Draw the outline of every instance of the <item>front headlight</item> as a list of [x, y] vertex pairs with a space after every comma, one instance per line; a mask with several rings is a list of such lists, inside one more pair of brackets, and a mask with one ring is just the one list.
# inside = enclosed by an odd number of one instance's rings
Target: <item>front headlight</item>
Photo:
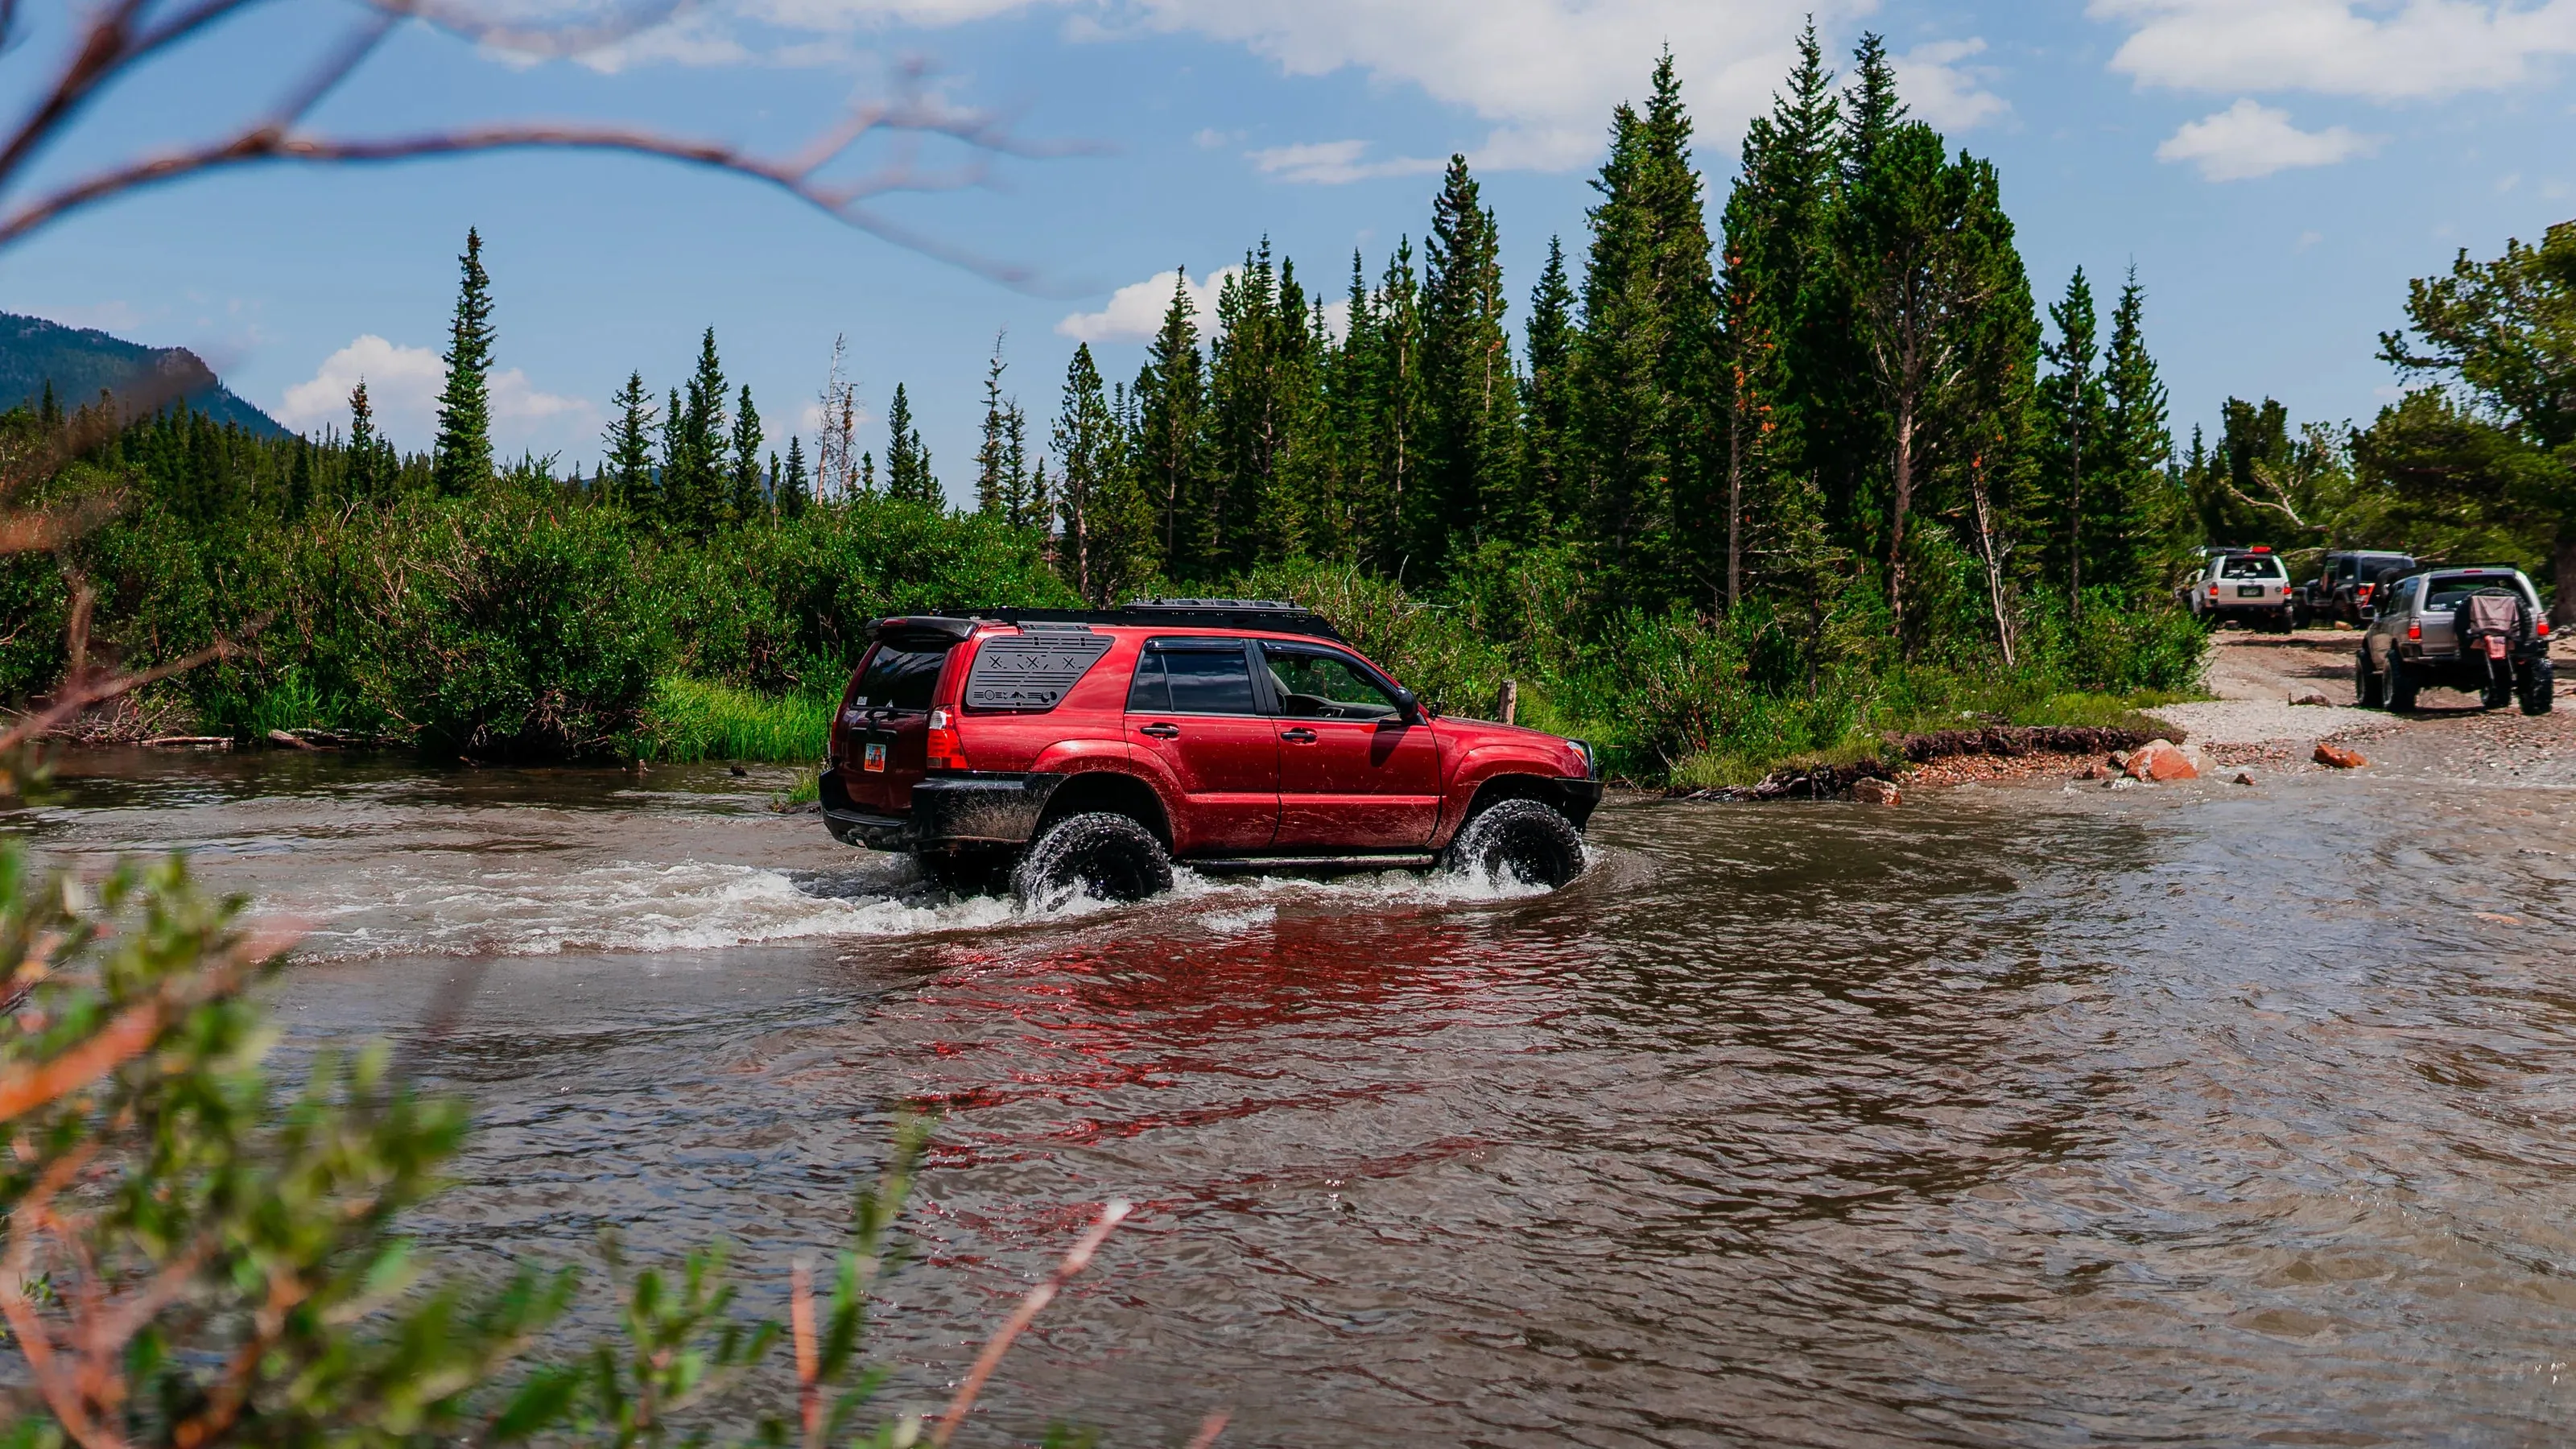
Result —
[[1597, 757], [1592, 747], [1586, 742], [1579, 740], [1569, 740], [1568, 742], [1581, 758], [1584, 764], [1586, 779], [1598, 779], [1600, 769]]

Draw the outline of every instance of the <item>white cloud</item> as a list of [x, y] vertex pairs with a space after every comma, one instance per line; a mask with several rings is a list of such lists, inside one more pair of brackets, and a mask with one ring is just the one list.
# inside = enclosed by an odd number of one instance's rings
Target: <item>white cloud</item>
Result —
[[[1053, 329], [1060, 335], [1082, 342], [1135, 341], [1150, 338], [1158, 331], [1182, 275], [1177, 269], [1158, 273], [1146, 280], [1118, 288], [1103, 311], [1067, 315]], [[1226, 280], [1243, 272], [1239, 265], [1224, 268], [1188, 285], [1202, 335], [1210, 329], [1219, 291]]]
[[2241, 99], [2226, 110], [2184, 125], [2156, 150], [2159, 161], [2189, 162], [2197, 166], [2204, 178], [2215, 182], [2261, 178], [2285, 169], [2335, 164], [2376, 152], [2381, 139], [2362, 135], [2338, 125], [2316, 133], [2299, 131], [2284, 110], [2262, 106], [2250, 99]]
[[2533, 77], [2536, 61], [2576, 54], [2576, 0], [2482, 3], [2478, 0], [2091, 0], [2092, 17], [2135, 26], [2111, 61], [2111, 68], [2147, 85], [2189, 90], [2274, 92], [2290, 90], [2381, 100], [2434, 98], [2517, 85]]
[[2009, 103], [1982, 86], [1992, 68], [1959, 64], [1986, 51], [1987, 45], [1980, 37], [1922, 44], [1894, 59], [1899, 92], [1911, 115], [1946, 130], [1968, 130], [2011, 111]]
[[1438, 159], [1399, 157], [1372, 161], [1363, 159], [1371, 143], [1360, 139], [1298, 144], [1252, 151], [1246, 154], [1262, 174], [1293, 183], [1333, 185], [1371, 179], [1440, 173], [1446, 163]]
[[[620, 52], [617, 64], [653, 58], [700, 64], [737, 64], [724, 24], [735, 21], [808, 34], [849, 35], [894, 24], [937, 28], [1023, 12], [1064, 12], [1064, 36], [1100, 42], [1141, 31], [1188, 34], [1243, 47], [1298, 77], [1357, 70], [1381, 85], [1412, 87], [1483, 122], [1488, 135], [1468, 152], [1485, 169], [1565, 169], [1586, 163], [1601, 150], [1612, 104], [1643, 97], [1652, 56], [1671, 46], [1704, 144], [1725, 147], [1749, 117], [1763, 110], [1795, 59], [1795, 37], [1811, 13], [1827, 34], [1843, 34], [1879, 8], [1875, 0], [1257, 0], [714, 0], [717, 8], [684, 12], [667, 42], [639, 36]], [[1979, 40], [1921, 44], [1899, 60], [1915, 111], [1939, 125], [1972, 126], [2005, 112], [2007, 104], [1982, 88], [1981, 71], [1958, 64], [1985, 49]], [[772, 48], [754, 59], [783, 62], [791, 48]], [[2096, 0], [2102, 4], [2156, 4], [2163, 0]]]
[[[426, 449], [435, 437], [438, 398], [445, 382], [445, 366], [438, 353], [428, 348], [402, 346], [366, 333], [324, 359], [311, 379], [286, 387], [275, 417], [293, 430], [309, 432], [328, 426], [347, 431], [349, 395], [363, 379], [378, 427], [401, 448]], [[587, 400], [550, 394], [535, 388], [521, 368], [492, 373], [487, 386], [496, 447], [505, 454], [527, 449], [538, 451], [585, 445], [601, 425], [599, 410]]]

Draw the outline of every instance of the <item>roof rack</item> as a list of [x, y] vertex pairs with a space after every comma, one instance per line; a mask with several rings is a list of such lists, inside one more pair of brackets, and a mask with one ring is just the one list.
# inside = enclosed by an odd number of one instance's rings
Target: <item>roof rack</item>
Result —
[[1111, 626], [1234, 629], [1286, 633], [1347, 642], [1330, 621], [1310, 610], [1285, 601], [1224, 599], [1141, 599], [1112, 610], [1072, 610], [1007, 608], [959, 611], [947, 617], [982, 620], [1019, 626]]

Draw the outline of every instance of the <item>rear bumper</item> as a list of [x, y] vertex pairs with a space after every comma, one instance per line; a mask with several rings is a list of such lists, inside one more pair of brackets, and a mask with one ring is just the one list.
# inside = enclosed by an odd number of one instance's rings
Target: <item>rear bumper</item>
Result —
[[826, 771], [821, 780], [821, 811], [828, 833], [844, 844], [876, 850], [895, 851], [983, 845], [1020, 845], [1032, 838], [1048, 802], [1065, 777], [1060, 774], [980, 772], [935, 775], [918, 782], [911, 791], [911, 810], [901, 815], [870, 812], [853, 804], [836, 771]]

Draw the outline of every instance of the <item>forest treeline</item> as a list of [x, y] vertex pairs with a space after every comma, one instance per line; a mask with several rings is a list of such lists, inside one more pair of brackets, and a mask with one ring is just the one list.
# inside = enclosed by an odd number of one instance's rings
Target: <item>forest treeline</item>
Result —
[[1494, 214], [1463, 158], [1448, 165], [1424, 232], [1326, 292], [1261, 241], [1198, 317], [1184, 276], [1134, 378], [1110, 382], [1088, 346], [1076, 347], [1042, 430], [1008, 389], [1000, 344], [987, 371], [971, 508], [953, 512], [899, 383], [877, 449], [860, 446], [857, 403], [836, 351], [816, 437], [775, 444], [748, 388], [728, 382], [712, 328], [686, 381], [656, 397], [639, 370], [620, 389], [591, 475], [493, 456], [486, 385], [498, 334], [477, 234], [468, 236], [434, 448], [402, 457], [382, 438], [361, 385], [346, 434], [264, 441], [180, 411], [134, 423], [57, 482], [120, 495], [122, 515], [48, 567], [21, 560], [0, 578], [15, 628], [0, 644], [0, 695], [33, 695], [61, 672], [59, 623], [92, 592], [100, 647], [140, 663], [258, 624], [252, 651], [173, 688], [206, 727], [245, 731], [309, 724], [409, 735], [439, 749], [496, 754], [689, 753], [669, 702], [714, 688], [796, 699], [837, 689], [869, 616], [901, 609], [1118, 600], [1148, 592], [1282, 594], [1321, 606], [1438, 704], [1483, 711], [1511, 678], [1534, 721], [1590, 734], [1639, 778], [1732, 779], [1790, 756], [1875, 750], [1880, 732], [1978, 716], [2080, 723], [2194, 681], [2202, 636], [2168, 605], [2170, 584], [2203, 543], [2396, 544], [2501, 557], [2567, 547], [2565, 420], [2498, 359], [2564, 301], [2576, 232], [2417, 285], [2387, 356], [2427, 381], [2365, 431], [2292, 426], [2277, 403], [2228, 403], [2216, 439], [2175, 448], [2136, 276], [2099, 295], [2081, 269], [2037, 305], [1993, 168], [1907, 116], [1881, 43], [1865, 36], [1840, 83], [1810, 30], [1771, 112], [1752, 121], [1722, 203], [1694, 166], [1693, 125], [1669, 54], [1654, 67], [1644, 103], [1617, 108], [1583, 238], [1553, 241], [1516, 317]]

